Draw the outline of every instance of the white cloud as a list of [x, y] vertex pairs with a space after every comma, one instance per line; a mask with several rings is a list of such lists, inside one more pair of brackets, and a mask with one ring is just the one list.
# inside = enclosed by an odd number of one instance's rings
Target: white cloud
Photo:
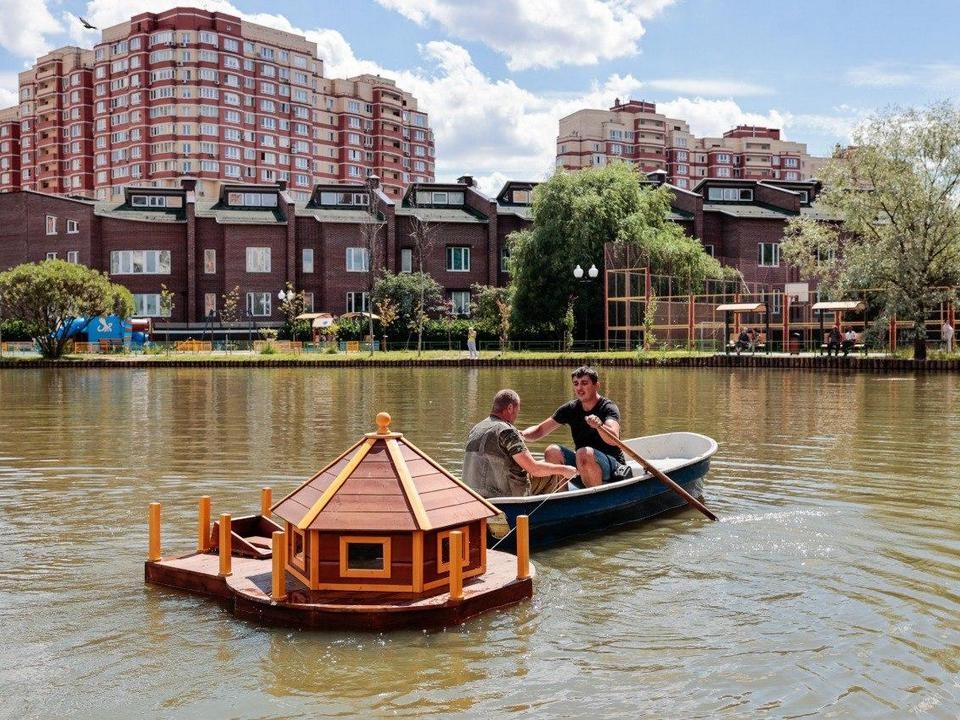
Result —
[[846, 79], [852, 84], [858, 86], [881, 87], [892, 87], [908, 85], [913, 79], [912, 74], [904, 71], [895, 69], [893, 65], [882, 63], [875, 63], [853, 67], [846, 72]]
[[766, 87], [747, 82], [732, 80], [718, 80], [687, 78], [667, 78], [648, 81], [645, 85], [653, 89], [686, 94], [713, 96], [752, 96], [769, 94], [773, 91]]
[[480, 42], [506, 56], [509, 69], [514, 70], [565, 65], [591, 65], [601, 61], [634, 55], [639, 51], [638, 41], [645, 33], [644, 21], [654, 17], [676, 0], [489, 0], [484, 3], [471, 3], [460, 0], [376, 0], [382, 5], [421, 25], [431, 21], [440, 25], [451, 35], [464, 40]]
[[764, 114], [744, 111], [733, 99], [718, 100], [680, 97], [672, 101], [656, 103], [658, 111], [670, 117], [686, 120], [693, 134], [699, 136], [718, 137], [724, 132], [738, 125], [744, 124], [776, 128], [783, 128], [786, 115], [774, 109]]
[[869, 87], [894, 87], [917, 86], [940, 91], [955, 92], [960, 89], [960, 65], [945, 63], [914, 64], [887, 62], [880, 62], [857, 66], [849, 69], [845, 74], [847, 80], [851, 85]]
[[18, 73], [14, 72], [0, 72], [0, 108], [7, 108], [19, 104], [18, 90], [19, 88], [18, 77]]
[[53, 45], [48, 36], [63, 33], [63, 28], [51, 13], [48, 7], [48, 0], [5, 0], [1, 4], [4, 19], [0, 23], [0, 46], [12, 54], [32, 61], [37, 57], [52, 49]]

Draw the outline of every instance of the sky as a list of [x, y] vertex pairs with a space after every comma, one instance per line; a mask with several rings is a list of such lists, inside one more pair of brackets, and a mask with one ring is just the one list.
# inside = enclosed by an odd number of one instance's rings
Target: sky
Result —
[[[892, 107], [920, 107], [960, 94], [960, 50], [954, 34], [960, 23], [960, 2], [945, 0], [839, 2], [835, 0], [496, 0], [274, 0], [269, 3], [240, 0], [195, 0], [193, 6], [235, 14], [254, 22], [301, 34], [317, 44], [328, 77], [344, 77], [370, 71], [396, 80], [428, 112], [435, 137], [438, 182], [472, 174], [486, 193], [495, 194], [506, 180], [541, 180], [553, 170], [559, 118], [582, 108], [609, 108], [617, 98], [654, 101], [661, 113], [687, 120], [697, 136], [718, 135], [740, 123], [780, 128], [785, 139], [806, 143], [811, 154], [828, 155], [836, 144], [849, 144], [858, 123]], [[101, 38], [98, 31], [83, 29], [77, 15], [101, 29], [125, 21], [136, 13], [192, 4], [185, 0], [0, 0], [0, 108], [17, 103], [17, 75], [45, 51], [66, 45], [90, 47]]]

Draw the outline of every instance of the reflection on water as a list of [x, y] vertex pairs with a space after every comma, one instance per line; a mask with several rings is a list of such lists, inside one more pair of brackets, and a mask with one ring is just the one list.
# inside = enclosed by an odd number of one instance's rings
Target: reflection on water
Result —
[[605, 370], [604, 391], [620, 403], [628, 436], [685, 428], [714, 436], [721, 445], [707, 480], [707, 502], [723, 521], [713, 524], [691, 511], [539, 554], [536, 593], [531, 602], [443, 631], [376, 635], [298, 632], [249, 626], [203, 599], [142, 585], [146, 507], [152, 499], [164, 502], [164, 552], [192, 550], [197, 497], [211, 494], [215, 513], [255, 511], [263, 484], [285, 493], [373, 428], [377, 411], [390, 411], [396, 428], [455, 473], [460, 471], [463, 438], [501, 386], [515, 387], [523, 398], [521, 425], [539, 422], [568, 397], [569, 375], [560, 369], [400, 369], [301, 369], [253, 370], [200, 369], [0, 371], [0, 616], [5, 635], [0, 666], [1, 715], [72, 717], [144, 717], [487, 716], [493, 712], [550, 716], [751, 717], [956, 717], [960, 710], [960, 492], [956, 469], [960, 426], [960, 382], [955, 376], [904, 377], [744, 370]]

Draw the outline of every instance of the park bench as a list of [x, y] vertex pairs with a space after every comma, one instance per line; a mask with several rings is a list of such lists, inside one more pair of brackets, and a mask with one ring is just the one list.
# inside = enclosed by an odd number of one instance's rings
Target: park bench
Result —
[[[867, 348], [863, 337], [863, 333], [856, 333], [854, 344], [851, 349], [852, 352], [861, 354], [865, 356], [867, 355]], [[829, 337], [829, 333], [825, 333], [820, 348], [819, 354], [822, 355], [827, 353]], [[841, 346], [841, 353], [842, 351], [842, 344]]]
[[[757, 349], [764, 350], [766, 347], [766, 333], [757, 333], [755, 341], [752, 348], [748, 348], [751, 352], [755, 353]], [[731, 333], [726, 347], [727, 351], [736, 351], [739, 335], [738, 333]]]

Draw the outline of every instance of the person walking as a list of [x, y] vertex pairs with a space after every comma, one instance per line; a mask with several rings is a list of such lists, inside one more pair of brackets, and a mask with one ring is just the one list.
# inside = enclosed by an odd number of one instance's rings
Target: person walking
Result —
[[944, 343], [946, 353], [950, 354], [953, 350], [953, 346], [954, 328], [945, 320], [941, 328], [941, 338]]
[[478, 359], [479, 355], [476, 344], [477, 333], [474, 327], [470, 326], [468, 329], [467, 337], [468, 357], [470, 359]]

